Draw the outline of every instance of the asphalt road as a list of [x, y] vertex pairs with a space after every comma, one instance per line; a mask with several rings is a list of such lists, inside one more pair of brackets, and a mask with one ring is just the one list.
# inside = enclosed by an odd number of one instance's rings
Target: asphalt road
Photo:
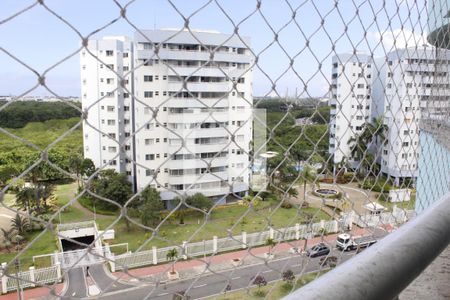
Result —
[[83, 268], [79, 267], [80, 268], [75, 268], [68, 271], [66, 278], [67, 289], [64, 294], [65, 297], [74, 298], [82, 298], [87, 296], [87, 287], [85, 279], [85, 276]]
[[[108, 289], [102, 289], [106, 293], [102, 293], [98, 298], [107, 300], [138, 299], [173, 299], [173, 295], [177, 292], [188, 290], [188, 294], [192, 299], [196, 299], [214, 295], [223, 292], [228, 283], [231, 285], [231, 290], [241, 289], [252, 285], [252, 279], [258, 273], [264, 277], [267, 282], [281, 279], [281, 274], [283, 270], [290, 269], [296, 274], [303, 274], [321, 269], [320, 262], [320, 257], [316, 258], [309, 258], [302, 255], [297, 255], [291, 257], [271, 260], [267, 265], [263, 263], [255, 265], [251, 265], [237, 268], [233, 270], [229, 270], [218, 273], [208, 273], [203, 276], [190, 279], [174, 281], [166, 284], [161, 284], [157, 287], [150, 284], [144, 286], [121, 289], [126, 285], [118, 283], [114, 290]], [[347, 252], [343, 253], [334, 249], [331, 255], [337, 256], [340, 262], [344, 261], [356, 254], [353, 252]], [[108, 286], [107, 280], [111, 288], [111, 278], [106, 274], [101, 278], [94, 278], [99, 287], [103, 287]], [[82, 294], [78, 294], [74, 297], [81, 295]]]

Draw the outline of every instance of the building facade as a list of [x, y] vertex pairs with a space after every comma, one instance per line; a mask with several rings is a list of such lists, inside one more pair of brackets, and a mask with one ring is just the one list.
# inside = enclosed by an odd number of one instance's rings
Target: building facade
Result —
[[[420, 155], [419, 136], [419, 124], [423, 114], [440, 114], [441, 109], [439, 104], [449, 93], [449, 76], [447, 64], [441, 65], [437, 63], [435, 51], [431, 47], [423, 48], [416, 47], [412, 48], [401, 49], [388, 53], [386, 57], [376, 61], [377, 76], [374, 77], [373, 88], [373, 102], [372, 119], [380, 118], [385, 126], [386, 130], [385, 134], [386, 142], [379, 145], [381, 172], [392, 178], [397, 185], [405, 178], [415, 179], [418, 175], [418, 160]], [[440, 92], [436, 93], [439, 88]]]
[[347, 164], [353, 167], [357, 167], [357, 162], [352, 159], [351, 151], [353, 144], [352, 140], [363, 131], [364, 124], [369, 121], [371, 109], [371, 88], [373, 63], [371, 57], [365, 54], [340, 54], [332, 57], [332, 75], [330, 104], [331, 108], [330, 113], [330, 125], [329, 151], [333, 156], [333, 164]]
[[[146, 30], [136, 33], [129, 45], [132, 50], [127, 56], [120, 46], [120, 39], [116, 39], [116, 46], [107, 44], [102, 51], [112, 51], [117, 60], [115, 64], [125, 76], [118, 84], [118, 88], [113, 95], [111, 90], [101, 90], [102, 74], [90, 70], [100, 63], [93, 58], [81, 62], [90, 76], [91, 90], [83, 85], [83, 109], [96, 102], [89, 110], [88, 119], [84, 127], [85, 156], [91, 158], [97, 166], [107, 164], [118, 171], [127, 173], [138, 191], [148, 186], [160, 189], [162, 200], [170, 200], [176, 197], [200, 192], [219, 201], [226, 202], [226, 195], [235, 194], [244, 195], [248, 190], [250, 173], [249, 162], [250, 144], [252, 140], [252, 56], [248, 48], [249, 40], [216, 32], [168, 30]], [[88, 124], [91, 119], [97, 125], [109, 126], [107, 133], [115, 133], [117, 140], [113, 141], [110, 136], [97, 133]], [[107, 101], [114, 110], [103, 103], [101, 91], [110, 97]], [[102, 144], [91, 146], [88, 140], [92, 136]], [[95, 46], [105, 40], [89, 43]], [[117, 161], [111, 164], [111, 155]], [[110, 148], [111, 144], [117, 145], [117, 149]], [[96, 52], [101, 57], [102, 53]]]
[[[419, 161], [419, 172], [417, 182], [417, 197], [415, 205], [416, 213], [420, 213], [442, 197], [450, 192], [450, 125], [449, 121], [450, 115], [450, 99], [449, 82], [447, 77], [443, 77], [436, 81], [431, 91], [432, 95], [438, 96], [425, 106], [422, 113], [422, 120], [420, 124], [420, 139], [421, 155]], [[440, 69], [441, 72], [449, 72], [450, 58], [449, 52], [450, 46], [450, 36], [448, 12], [450, 8], [450, 0], [430, 1], [428, 22], [429, 28], [429, 33], [427, 37], [428, 42], [436, 47], [434, 52], [437, 58], [435, 64], [435, 68]]]
[[422, 114], [435, 118], [440, 117], [446, 110], [445, 100], [450, 92], [448, 65], [450, 61], [450, 56], [448, 52], [441, 54], [437, 59], [436, 52], [433, 48], [417, 48], [398, 49], [389, 53], [384, 57], [372, 60], [369, 56], [362, 54], [353, 55], [349, 54], [343, 54], [333, 57], [332, 80], [331, 93], [330, 152], [334, 157], [334, 164], [345, 162], [352, 168], [358, 167], [358, 162], [352, 161], [351, 148], [354, 144], [350, 141], [362, 133], [365, 123], [370, 123], [375, 126], [382, 126], [384, 141], [374, 136], [367, 147], [380, 167], [381, 173], [393, 179], [395, 184], [399, 185], [405, 178], [416, 179], [418, 175], [418, 160], [420, 155], [419, 136], [419, 124]]

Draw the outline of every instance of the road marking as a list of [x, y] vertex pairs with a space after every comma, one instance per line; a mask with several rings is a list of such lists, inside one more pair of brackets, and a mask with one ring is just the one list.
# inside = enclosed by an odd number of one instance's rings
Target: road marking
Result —
[[302, 266], [302, 264], [296, 264], [294, 265], [291, 266], [294, 267]]
[[263, 273], [268, 273], [274, 271], [272, 270], [267, 270], [265, 271], [261, 272]]
[[196, 288], [203, 287], [207, 285], [208, 284], [200, 284], [202, 285], [194, 286], [194, 288]]
[[72, 296], [75, 296], [76, 294], [76, 292], [74, 292], [73, 291]]
[[160, 294], [156, 295], [158, 296], [164, 296], [170, 294], [168, 293], [162, 293]]
[[240, 276], [231, 278], [231, 280], [235, 280], [241, 278], [239, 277]]

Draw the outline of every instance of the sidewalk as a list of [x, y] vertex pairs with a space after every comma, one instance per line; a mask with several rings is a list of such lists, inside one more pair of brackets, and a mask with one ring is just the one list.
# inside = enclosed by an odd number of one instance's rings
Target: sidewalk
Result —
[[[181, 280], [207, 273], [211, 271], [205, 270], [207, 264], [210, 270], [219, 271], [229, 270], [236, 268], [232, 263], [232, 259], [238, 258], [241, 259], [240, 266], [250, 265], [265, 262], [264, 254], [268, 252], [269, 246], [262, 246], [257, 248], [245, 249], [221, 254], [217, 254], [213, 256], [207, 255], [205, 261], [203, 257], [194, 258], [189, 260], [178, 260], [175, 265], [175, 270], [179, 272]], [[172, 267], [171, 263], [162, 264], [128, 270], [128, 275], [122, 271], [114, 272], [113, 275], [123, 281], [130, 283], [138, 283], [140, 278], [153, 279], [156, 281], [167, 281], [167, 273]], [[280, 243], [273, 247], [272, 252], [279, 258], [290, 256], [289, 249], [292, 247], [303, 248], [305, 241], [301, 239], [288, 242]], [[43, 287], [24, 290], [24, 299], [43, 299], [48, 297], [53, 286]], [[0, 295], [0, 300], [14, 300], [18, 298], [16, 292], [4, 295]], [[356, 227], [351, 232], [354, 236], [365, 235], [366, 229]], [[307, 245], [308, 248], [322, 240], [319, 236], [308, 240]], [[325, 242], [330, 243], [336, 240], [337, 234], [331, 234], [324, 238]], [[55, 286], [55, 294], [59, 294], [63, 289], [65, 283], [60, 283]]]
[[[207, 266], [210, 270], [218, 271], [235, 268], [232, 263], [232, 259], [238, 258], [241, 259], [240, 265], [248, 265], [265, 262], [264, 254], [268, 252], [269, 246], [262, 246], [244, 250], [230, 252], [222, 254], [217, 254], [213, 256], [207, 254], [206, 259], [202, 257], [193, 258], [189, 260], [185, 260], [179, 259], [175, 265], [175, 269], [180, 275], [180, 279], [184, 279], [204, 273]], [[154, 278], [157, 281], [167, 281], [167, 273], [172, 267], [172, 263], [165, 263], [158, 265], [144, 267], [130, 270], [126, 273], [122, 271], [114, 272], [113, 275], [124, 281], [131, 282], [138, 282], [140, 278], [147, 277], [146, 279]], [[301, 239], [278, 244], [272, 249], [272, 253], [276, 254], [277, 258], [289, 255], [289, 249], [293, 247], [303, 249], [305, 241]], [[354, 236], [364, 235], [367, 229], [355, 227], [351, 232]], [[330, 243], [336, 241], [337, 233], [325, 236], [324, 241]], [[307, 245], [308, 248], [322, 240], [319, 236], [308, 240]]]

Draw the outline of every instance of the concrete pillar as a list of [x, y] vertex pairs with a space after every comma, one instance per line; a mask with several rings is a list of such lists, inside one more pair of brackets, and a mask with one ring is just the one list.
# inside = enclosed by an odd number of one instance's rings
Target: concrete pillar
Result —
[[54, 263], [57, 264], [55, 263], [59, 262], [59, 251], [55, 250], [54, 253]]
[[182, 245], [183, 253], [182, 258], [185, 260], [187, 260], [187, 241], [183, 241]]
[[57, 279], [58, 283], [62, 278], [61, 269], [61, 263], [59, 262], [56, 263], [57, 273]]
[[108, 262], [110, 262], [111, 272], [115, 272], [116, 271], [115, 264], [115, 254], [113, 253], [111, 253], [110, 261]]
[[218, 249], [218, 240], [217, 236], [213, 236], [213, 253], [216, 254]]
[[298, 240], [300, 239], [300, 225], [301, 224], [297, 223], [295, 225], [295, 239]]
[[246, 232], [242, 232], [242, 248], [244, 249], [248, 246], [246, 245], [247, 243], [247, 234]]
[[334, 220], [332, 220], [332, 233], [337, 233], [339, 229], [338, 226], [338, 221]]
[[158, 247], [154, 246], [152, 247], [153, 263], [155, 266], [158, 262], [157, 257], [157, 248]]
[[269, 238], [273, 239], [274, 237], [274, 231], [272, 227], [270, 227], [269, 230]]
[[1, 288], [2, 294], [6, 294], [7, 292], [7, 287], [8, 277], [6, 275], [6, 271], [7, 263], [5, 262], [1, 264], [2, 270], [1, 279], [2, 279], [1, 283], [2, 290]]
[[32, 286], [34, 287], [36, 286], [34, 282], [35, 282], [35, 268], [36, 267], [33, 266], [29, 267], [30, 279], [31, 282], [33, 282]]

